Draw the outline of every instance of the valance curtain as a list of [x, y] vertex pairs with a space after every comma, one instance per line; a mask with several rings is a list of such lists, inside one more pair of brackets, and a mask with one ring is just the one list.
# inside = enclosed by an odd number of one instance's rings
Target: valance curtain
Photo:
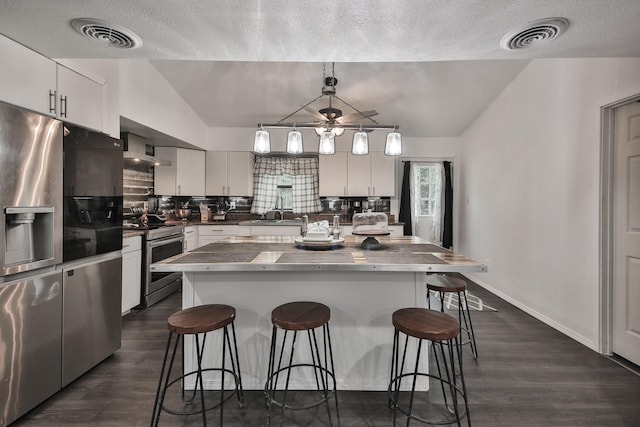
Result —
[[254, 197], [251, 212], [262, 215], [275, 208], [278, 192], [278, 176], [285, 174], [292, 176], [292, 208], [294, 213], [301, 214], [319, 212], [322, 208], [319, 196], [319, 162], [317, 158], [266, 157], [257, 157], [254, 166]]

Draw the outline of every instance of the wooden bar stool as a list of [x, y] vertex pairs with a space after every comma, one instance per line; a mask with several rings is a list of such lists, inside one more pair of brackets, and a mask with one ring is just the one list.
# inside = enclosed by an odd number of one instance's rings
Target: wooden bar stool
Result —
[[[271, 413], [274, 406], [281, 408], [281, 414], [280, 427], [284, 423], [285, 409], [294, 410], [309, 409], [325, 403], [330, 427], [333, 425], [329, 400], [332, 393], [335, 401], [337, 425], [340, 425], [336, 384], [334, 373], [334, 363], [329, 329], [330, 309], [324, 304], [313, 302], [291, 302], [277, 307], [272, 311], [271, 316], [273, 326], [267, 378], [265, 386], [265, 395], [268, 412], [267, 426], [271, 424]], [[316, 388], [321, 397], [309, 403], [293, 404], [287, 401], [292, 371], [298, 368], [311, 368]], [[306, 331], [308, 336], [310, 361], [294, 361], [294, 354], [298, 332]], [[277, 342], [279, 329], [284, 331], [276, 366]], [[319, 345], [315, 329], [322, 327], [322, 346]], [[288, 344], [287, 339], [289, 332], [293, 332]], [[288, 362], [285, 355], [288, 350]]]
[[[458, 297], [458, 319], [461, 328], [460, 332], [465, 331], [468, 339], [462, 342], [462, 344], [470, 344], [470, 346], [474, 359], [478, 358], [477, 346], [466, 293], [467, 289], [467, 283], [462, 279], [446, 275], [436, 274], [427, 275], [427, 287], [428, 291], [438, 292], [440, 301], [441, 311], [444, 312], [445, 299], [446, 295], [456, 293]], [[431, 308], [431, 299], [429, 296], [428, 301], [428, 307]]]
[[[169, 334], [151, 421], [151, 426], [157, 426], [162, 411], [175, 415], [191, 415], [201, 413], [203, 420], [203, 426], [207, 425], [205, 412], [220, 407], [220, 426], [223, 426], [223, 403], [236, 394], [240, 407], [244, 407], [244, 401], [234, 324], [236, 312], [235, 308], [231, 306], [218, 304], [208, 304], [177, 311], [168, 318], [168, 324]], [[184, 335], [194, 335], [196, 347], [197, 365], [196, 370], [179, 376], [171, 380], [171, 374], [179, 343], [184, 340]], [[220, 368], [202, 368], [202, 360], [207, 333], [223, 328], [222, 347], [222, 362]], [[205, 406], [205, 400], [203, 382], [203, 372], [216, 371], [220, 373], [220, 400], [211, 406]], [[182, 396], [183, 408], [178, 410], [167, 407], [164, 403], [167, 390], [176, 383], [183, 383]], [[186, 378], [195, 375], [196, 379], [193, 392], [190, 398], [185, 398], [184, 383]], [[234, 390], [225, 397], [224, 383], [227, 372], [232, 376], [234, 383]], [[225, 367], [227, 347], [231, 364], [230, 368]], [[172, 355], [167, 368], [168, 355], [173, 342]], [[199, 396], [200, 403], [195, 402], [198, 387], [200, 391]], [[231, 324], [232, 343], [228, 328]], [[200, 334], [204, 335], [200, 344]]]
[[[469, 427], [471, 427], [465, 382], [462, 366], [462, 349], [458, 342], [460, 333], [459, 323], [454, 317], [444, 313], [423, 308], [404, 308], [393, 312], [392, 321], [395, 329], [393, 345], [390, 382], [388, 390], [390, 406], [393, 410], [393, 426], [395, 426], [398, 411], [407, 416], [407, 427], [412, 419], [424, 423], [437, 425], [457, 423], [461, 427], [461, 420], [466, 416]], [[416, 382], [420, 376], [438, 380], [444, 401], [444, 408], [439, 402], [439, 396], [431, 383], [425, 399], [421, 399], [420, 412], [424, 415], [417, 415], [414, 410]], [[419, 365], [423, 340], [430, 340], [437, 367], [437, 373], [419, 372]], [[417, 349], [415, 366], [412, 372], [403, 373], [410, 339], [417, 340]], [[406, 377], [413, 379], [408, 402], [399, 403], [402, 379]], [[459, 399], [463, 399], [464, 411], [459, 408]], [[400, 332], [405, 336], [404, 344], [400, 344]], [[404, 350], [400, 357], [400, 347]], [[458, 381], [456, 370], [460, 376]]]

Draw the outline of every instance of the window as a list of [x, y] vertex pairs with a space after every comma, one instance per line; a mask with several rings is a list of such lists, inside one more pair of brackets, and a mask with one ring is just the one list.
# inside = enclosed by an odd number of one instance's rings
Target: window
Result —
[[434, 164], [426, 164], [422, 165], [416, 165], [414, 172], [414, 177], [415, 199], [414, 204], [416, 216], [434, 216], [436, 208], [436, 199], [440, 196], [438, 188], [440, 179], [439, 176], [438, 165]]
[[277, 196], [282, 199], [283, 206], [278, 207], [287, 210], [292, 210], [293, 206], [293, 179], [292, 175], [284, 173], [285, 174], [278, 175], [277, 182]]

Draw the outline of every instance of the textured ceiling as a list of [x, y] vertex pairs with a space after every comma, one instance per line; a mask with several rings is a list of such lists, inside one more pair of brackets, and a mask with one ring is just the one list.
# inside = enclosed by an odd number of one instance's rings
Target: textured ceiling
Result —
[[[339, 95], [361, 110], [376, 109], [382, 124], [399, 124], [405, 134], [420, 136], [458, 136], [533, 57], [640, 57], [640, 1], [634, 0], [399, 0], [318, 1], [314, 0], [181, 0], [55, 0], [0, 0], [0, 33], [53, 58], [148, 58], [209, 126], [255, 126], [257, 122], [277, 120], [321, 93], [323, 61], [335, 61]], [[558, 16], [569, 20], [569, 29], [555, 41], [517, 52], [501, 50], [499, 42], [506, 33], [531, 21]], [[132, 30], [144, 41], [139, 49], [123, 50], [110, 48], [76, 34], [68, 22], [79, 17], [95, 17]]]

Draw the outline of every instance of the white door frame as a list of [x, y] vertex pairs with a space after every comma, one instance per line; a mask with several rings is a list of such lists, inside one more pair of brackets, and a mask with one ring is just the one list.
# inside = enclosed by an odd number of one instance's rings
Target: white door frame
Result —
[[601, 109], [600, 184], [600, 234], [599, 256], [600, 260], [599, 295], [599, 327], [600, 335], [598, 352], [608, 355], [613, 354], [612, 347], [613, 320], [613, 202], [614, 166], [615, 162], [614, 151], [614, 139], [615, 119], [613, 109], [640, 100], [640, 93], [600, 107]]

